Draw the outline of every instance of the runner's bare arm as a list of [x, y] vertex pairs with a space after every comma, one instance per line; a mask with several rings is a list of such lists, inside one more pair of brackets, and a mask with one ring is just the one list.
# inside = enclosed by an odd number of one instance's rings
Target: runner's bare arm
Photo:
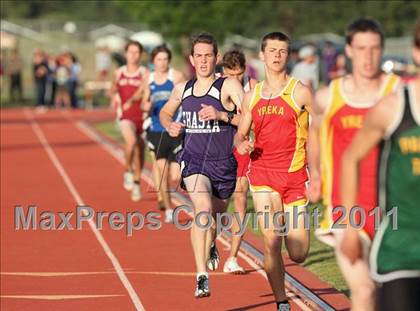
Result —
[[112, 84], [109, 90], [108, 89], [108, 95], [110, 99], [111, 100], [110, 105], [113, 110], [116, 110], [120, 102], [119, 97], [116, 95], [118, 94], [117, 83], [120, 73], [119, 69], [116, 69], [114, 73], [114, 78], [112, 82]]
[[[243, 97], [243, 89], [240, 83], [235, 79], [231, 78], [227, 78], [224, 83], [222, 89], [222, 103], [225, 104], [225, 102], [231, 102], [238, 108], [240, 107]], [[199, 116], [201, 120], [205, 121], [212, 120], [220, 120], [225, 122], [229, 122], [228, 112], [216, 110], [213, 106], [202, 104], [202, 108], [199, 112]], [[234, 125], [239, 125], [240, 116], [239, 114], [235, 114], [231, 120], [230, 123]]]
[[142, 93], [142, 98], [141, 109], [145, 112], [149, 112], [152, 107], [152, 102], [151, 104], [150, 96], [151, 94], [149, 85], [148, 84], [143, 86], [144, 89]]
[[399, 99], [397, 93], [392, 93], [380, 101], [367, 115], [362, 128], [356, 135], [348, 148], [343, 155], [341, 167], [341, 197], [343, 206], [347, 209], [345, 222], [347, 225], [345, 234], [341, 245], [341, 249], [344, 254], [353, 263], [362, 257], [360, 244], [357, 231], [349, 224], [348, 216], [351, 208], [355, 206], [358, 186], [358, 167], [359, 163], [369, 152], [373, 147], [377, 145], [384, 136], [386, 130], [391, 123], [397, 107], [396, 103]]
[[321, 179], [320, 156], [320, 128], [325, 110], [329, 100], [328, 95], [329, 89], [325, 87], [316, 92], [313, 107], [313, 112], [309, 128], [309, 134], [307, 147], [308, 157], [307, 155], [308, 162], [308, 166], [310, 174], [311, 180], [308, 191], [308, 197], [311, 202], [317, 202], [321, 197]]
[[242, 102], [241, 111], [242, 111], [240, 120], [237, 132], [234, 138], [234, 143], [239, 153], [243, 155], [249, 153], [253, 148], [254, 144], [248, 140], [248, 136], [252, 126], [252, 116], [251, 112], [249, 108], [249, 103], [252, 96], [253, 90], [246, 93]]
[[117, 93], [117, 82], [119, 75], [119, 69], [118, 69], [114, 71], [112, 84], [109, 90], [108, 91], [108, 95], [110, 98]]
[[[227, 84], [229, 95], [230, 101], [234, 103], [236, 107], [236, 111], [238, 111], [241, 109], [241, 105], [244, 99], [244, 93], [242, 85], [241, 85], [237, 79], [231, 78], [229, 78], [224, 82], [229, 84]], [[240, 122], [241, 116], [238, 112], [231, 121], [231, 124], [236, 125], [238, 126]]]
[[123, 104], [123, 109], [126, 110], [132, 105], [134, 101], [137, 101], [144, 98], [144, 93], [147, 88], [148, 90], [148, 85], [149, 77], [150, 73], [148, 69], [145, 68], [144, 70], [144, 74], [143, 78], [139, 87], [133, 95], [124, 103]]
[[168, 101], [162, 108], [160, 114], [160, 121], [162, 125], [168, 132], [171, 137], [176, 137], [180, 134], [181, 130], [185, 125], [179, 122], [173, 122], [173, 117], [177, 110], [181, 104], [183, 92], [185, 88], [187, 81], [177, 84], [174, 88]]
[[314, 98], [312, 89], [309, 87], [300, 82], [298, 82], [294, 91], [293, 95], [297, 105], [309, 112], [310, 115], [313, 116], [314, 112], [313, 113], [314, 107]]

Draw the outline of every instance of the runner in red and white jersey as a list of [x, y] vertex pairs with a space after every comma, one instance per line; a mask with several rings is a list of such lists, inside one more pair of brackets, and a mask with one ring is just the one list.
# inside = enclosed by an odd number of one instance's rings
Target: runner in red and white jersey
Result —
[[125, 156], [126, 168], [123, 185], [126, 190], [132, 192], [131, 197], [133, 201], [137, 201], [141, 199], [141, 194], [139, 182], [143, 163], [143, 145], [141, 137], [143, 119], [142, 104], [143, 90], [147, 85], [147, 79], [145, 76], [148, 74], [146, 68], [139, 65], [143, 48], [140, 43], [133, 41], [129, 41], [126, 46], [126, 64], [115, 71], [115, 80], [111, 89], [112, 106], [117, 110], [120, 130], [125, 142]]

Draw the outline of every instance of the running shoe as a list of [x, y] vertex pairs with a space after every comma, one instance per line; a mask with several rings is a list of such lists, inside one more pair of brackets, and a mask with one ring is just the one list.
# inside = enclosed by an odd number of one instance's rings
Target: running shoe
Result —
[[173, 209], [166, 209], [165, 212], [165, 223], [173, 223]]
[[133, 183], [132, 191], [131, 196], [132, 201], [139, 201], [142, 197], [141, 191], [140, 189], [140, 185], [137, 183]]
[[128, 171], [124, 173], [123, 178], [123, 186], [127, 191], [131, 191], [133, 188], [134, 180], [133, 173], [129, 171]]
[[195, 297], [198, 298], [209, 297], [210, 295], [209, 284], [208, 277], [205, 275], [200, 275], [197, 280], [197, 284], [195, 292]]
[[237, 262], [237, 261], [236, 257], [229, 257], [225, 263], [223, 270], [223, 272], [227, 273], [238, 274], [244, 274], [245, 272], [245, 271]]
[[209, 258], [207, 264], [208, 268], [212, 271], [214, 271], [218, 268], [220, 260], [219, 252], [218, 251], [215, 241], [213, 241], [210, 249]]
[[287, 302], [283, 303], [280, 303], [278, 307], [277, 311], [289, 311], [291, 310], [290, 306], [291, 305]]

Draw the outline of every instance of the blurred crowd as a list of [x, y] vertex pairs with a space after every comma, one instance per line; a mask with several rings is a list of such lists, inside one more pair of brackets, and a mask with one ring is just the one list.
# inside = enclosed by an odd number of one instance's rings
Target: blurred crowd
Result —
[[[318, 45], [310, 43], [304, 44], [299, 47], [292, 47], [289, 58], [288, 67], [287, 69], [289, 74], [316, 90], [322, 85], [327, 85], [332, 80], [338, 77], [346, 75], [349, 71], [347, 60], [341, 47], [337, 46], [331, 42], [327, 41]], [[264, 71], [263, 64], [259, 59], [257, 53], [245, 51], [247, 60], [247, 75], [251, 78], [258, 80], [264, 79]], [[193, 72], [193, 68], [187, 65], [189, 68], [186, 74], [187, 76]], [[241, 50], [240, 46], [233, 47]], [[186, 55], [185, 60], [189, 61]], [[218, 66], [220, 71], [222, 66]]]
[[[36, 49], [32, 58], [32, 71], [35, 90], [35, 96], [36, 106], [42, 108], [55, 107], [78, 108], [77, 89], [79, 85], [79, 79], [81, 67], [75, 54], [67, 51], [57, 55], [48, 54], [41, 49]], [[5, 61], [1, 63], [1, 74], [6, 77], [9, 89], [9, 100], [13, 103], [20, 103], [24, 100], [23, 95], [23, 74], [24, 64], [18, 50], [14, 49], [10, 54]]]
[[343, 53], [338, 51], [337, 47], [332, 42], [326, 41], [321, 48], [313, 44], [304, 45], [298, 50], [293, 50], [291, 54], [291, 60], [289, 66], [289, 70], [290, 74], [316, 90], [321, 84], [327, 85], [331, 80], [344, 75], [348, 72], [346, 65], [346, 58]]
[[67, 52], [57, 55], [49, 55], [39, 48], [34, 52], [33, 59], [33, 74], [36, 90], [36, 105], [40, 107], [57, 107], [78, 108], [77, 90], [79, 83], [79, 76], [81, 71], [81, 67], [75, 54], [71, 52]]
[[[36, 105], [40, 107], [57, 107], [76, 108], [89, 104], [94, 105], [94, 93], [104, 94], [113, 79], [112, 73], [114, 69], [125, 64], [123, 53], [116, 52], [105, 46], [97, 48], [94, 58], [96, 72], [91, 75], [93, 79], [89, 81], [84, 81], [83, 94], [79, 102], [77, 94], [78, 89], [81, 85], [80, 77], [81, 66], [74, 52], [67, 51], [56, 55], [48, 54], [41, 49], [36, 49], [33, 54], [32, 63], [32, 72], [34, 84]], [[347, 74], [351, 69], [344, 53], [344, 46], [328, 41], [300, 44], [291, 47], [287, 72], [315, 90], [324, 85], [328, 85], [331, 80]], [[9, 100], [13, 103], [22, 103], [23, 97], [23, 82], [22, 75], [24, 64], [18, 50], [12, 50], [0, 63], [0, 73], [3, 77], [9, 90]], [[247, 75], [251, 78], [258, 80], [263, 79], [264, 71], [263, 63], [259, 60], [258, 51], [244, 49], [247, 60]], [[179, 68], [187, 78], [191, 78], [195, 70], [189, 62], [189, 50], [185, 49], [182, 56], [184, 63], [183, 68]], [[153, 67], [152, 63], [146, 66]], [[240, 46], [233, 46], [240, 49]]]

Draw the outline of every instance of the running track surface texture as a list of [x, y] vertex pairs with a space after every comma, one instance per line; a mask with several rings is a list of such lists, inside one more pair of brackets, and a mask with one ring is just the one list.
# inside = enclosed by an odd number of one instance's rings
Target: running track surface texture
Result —
[[[106, 217], [102, 229], [98, 230], [93, 222], [84, 222], [80, 230], [15, 230], [15, 207], [19, 205], [26, 209], [30, 206], [36, 206], [39, 226], [39, 215], [46, 211], [54, 213], [63, 212], [76, 214], [76, 205], [88, 205], [96, 211], [109, 212], [119, 211], [124, 214], [131, 211], [138, 211], [144, 214], [150, 211], [157, 211], [156, 196], [151, 187], [150, 168], [146, 170], [142, 179], [143, 199], [136, 203], [131, 201], [129, 194], [122, 188], [122, 171], [121, 148], [114, 143], [104, 145], [89, 125], [93, 122], [112, 120], [112, 114], [109, 110], [65, 111], [50, 111], [42, 114], [30, 109], [1, 110], [1, 310], [274, 310], [274, 299], [259, 260], [248, 251], [241, 251], [239, 261], [249, 272], [245, 275], [227, 275], [220, 272], [228, 253], [227, 236], [219, 238], [218, 245], [222, 260], [218, 271], [210, 274], [211, 298], [196, 299], [192, 296], [195, 288], [195, 267], [188, 231], [176, 229], [174, 225], [162, 223], [161, 230], [140, 229], [127, 238], [125, 227], [121, 230], [111, 230]], [[297, 289], [291, 286], [288, 295], [292, 302], [292, 310], [348, 310], [349, 304], [347, 298], [306, 270], [286, 259], [286, 271], [323, 304], [315, 304]], [[248, 232], [245, 239], [255, 252], [262, 251], [262, 241]], [[174, 204], [186, 202], [185, 196], [181, 193], [174, 196]], [[70, 224], [76, 229], [75, 214], [70, 219]], [[188, 220], [188, 216], [181, 213], [181, 220]], [[56, 227], [62, 222], [57, 215]]]

